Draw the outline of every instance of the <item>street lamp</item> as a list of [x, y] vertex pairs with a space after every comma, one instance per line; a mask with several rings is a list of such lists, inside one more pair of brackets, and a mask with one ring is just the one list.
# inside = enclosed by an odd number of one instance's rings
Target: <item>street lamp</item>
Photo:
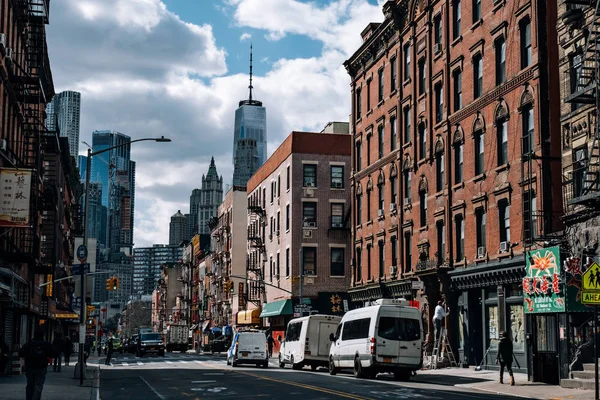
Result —
[[[160, 143], [171, 142], [171, 139], [162, 136], [158, 138], [145, 138], [137, 139], [94, 152], [89, 146], [87, 151], [85, 189], [84, 210], [83, 232], [84, 231], [83, 244], [87, 249], [88, 245], [88, 232], [87, 228], [88, 222], [89, 196], [89, 189], [91, 170], [91, 159], [92, 157], [118, 148], [126, 146], [136, 142], [147, 141], [154, 141]], [[84, 351], [85, 333], [86, 329], [84, 309], [86, 311], [84, 269], [82, 265], [81, 270], [81, 284], [80, 288], [81, 302], [80, 329], [79, 342], [79, 354], [78, 359], [80, 378], [80, 385], [83, 385], [85, 359], [83, 355]]]

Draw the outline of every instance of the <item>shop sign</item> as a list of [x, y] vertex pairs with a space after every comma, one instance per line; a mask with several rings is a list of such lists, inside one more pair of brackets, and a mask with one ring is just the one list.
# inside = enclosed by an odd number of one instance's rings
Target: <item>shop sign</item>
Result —
[[527, 252], [526, 263], [526, 274], [522, 282], [525, 313], [544, 313], [565, 312], [565, 307], [564, 296], [561, 283], [560, 258], [560, 251], [558, 246], [548, 248], [544, 248]]
[[24, 169], [1, 168], [0, 171], [0, 226], [5, 227], [29, 227], [29, 220], [31, 181], [32, 171]]

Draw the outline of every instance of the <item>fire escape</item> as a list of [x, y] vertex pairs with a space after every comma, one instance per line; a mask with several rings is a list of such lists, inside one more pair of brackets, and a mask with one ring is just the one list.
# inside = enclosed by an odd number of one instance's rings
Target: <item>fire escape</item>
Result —
[[576, 148], [573, 152], [572, 169], [567, 177], [567, 199], [566, 210], [582, 216], [592, 213], [596, 213], [600, 208], [600, 133], [598, 117], [598, 111], [600, 104], [600, 96], [598, 89], [600, 70], [600, 0], [565, 0], [568, 9], [561, 17], [563, 21], [568, 27], [581, 33], [584, 37], [580, 40], [579, 52], [575, 58], [568, 72], [570, 76], [570, 95], [566, 97], [565, 102], [570, 103], [575, 110], [581, 107], [594, 106], [590, 120], [589, 135], [584, 147]]
[[264, 281], [264, 266], [266, 262], [265, 231], [267, 222], [265, 209], [259, 205], [258, 200], [250, 198], [248, 205], [248, 244], [249, 248], [247, 260], [247, 274], [252, 279], [248, 281], [247, 301], [252, 302], [260, 306], [264, 300], [264, 296], [266, 295]]

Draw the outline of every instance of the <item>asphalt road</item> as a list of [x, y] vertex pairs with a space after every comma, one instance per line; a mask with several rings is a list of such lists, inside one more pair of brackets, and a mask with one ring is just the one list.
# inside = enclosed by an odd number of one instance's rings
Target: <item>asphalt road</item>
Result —
[[308, 399], [312, 400], [331, 399], [352, 399], [356, 400], [379, 399], [394, 399], [398, 400], [425, 399], [451, 400], [456, 399], [489, 400], [514, 399], [514, 398], [483, 393], [455, 387], [450, 384], [433, 384], [429, 382], [396, 382], [382, 373], [376, 380], [357, 380], [350, 374], [340, 374], [332, 377], [324, 370], [312, 373], [308, 368], [302, 371], [293, 371], [289, 368], [279, 369], [273, 359], [269, 368], [242, 367], [234, 368], [226, 366], [224, 357], [215, 357], [173, 353], [164, 358], [152, 357], [134, 361], [124, 361], [125, 356], [115, 358], [113, 367], [102, 368], [101, 374], [100, 395], [103, 400], [119, 400], [226, 399]]

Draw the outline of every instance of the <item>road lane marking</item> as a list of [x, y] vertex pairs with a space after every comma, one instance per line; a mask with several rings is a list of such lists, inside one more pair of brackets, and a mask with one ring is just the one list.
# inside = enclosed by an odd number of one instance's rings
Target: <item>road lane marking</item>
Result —
[[173, 364], [173, 362], [171, 361], [167, 361], [169, 360], [165, 361], [167, 364]]
[[124, 366], [128, 366], [130, 365], [126, 362], [122, 362], [122, 365]]
[[141, 376], [138, 377], [153, 391], [160, 400], [166, 400], [166, 397], [162, 395], [154, 388]]
[[137, 365], [144, 365], [144, 363], [143, 362], [139, 362], [138, 360]]
[[181, 363], [185, 363], [183, 364], [188, 363], [188, 361], [182, 360], [178, 361]]

